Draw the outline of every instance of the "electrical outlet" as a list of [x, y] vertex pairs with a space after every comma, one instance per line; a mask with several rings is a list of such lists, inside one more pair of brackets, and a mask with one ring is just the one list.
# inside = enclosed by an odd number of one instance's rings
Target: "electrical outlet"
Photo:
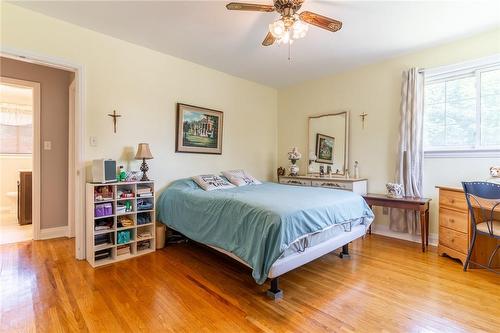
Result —
[[44, 150], [51, 150], [51, 141], [44, 141]]
[[97, 142], [97, 137], [95, 136], [90, 136], [90, 146], [95, 147], [97, 147], [98, 143]]
[[383, 215], [388, 215], [389, 213], [389, 208], [387, 207], [383, 207], [382, 212]]

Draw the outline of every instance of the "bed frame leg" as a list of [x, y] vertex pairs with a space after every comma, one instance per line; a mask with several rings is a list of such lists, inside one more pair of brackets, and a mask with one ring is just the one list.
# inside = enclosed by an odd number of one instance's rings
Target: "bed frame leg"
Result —
[[348, 258], [349, 256], [349, 249], [348, 244], [344, 244], [346, 245], [343, 245], [342, 250], [339, 255], [340, 258], [345, 258], [343, 257]]
[[278, 300], [283, 298], [283, 291], [279, 289], [279, 278], [272, 278], [270, 284], [270, 289], [267, 290], [267, 296], [275, 300]]

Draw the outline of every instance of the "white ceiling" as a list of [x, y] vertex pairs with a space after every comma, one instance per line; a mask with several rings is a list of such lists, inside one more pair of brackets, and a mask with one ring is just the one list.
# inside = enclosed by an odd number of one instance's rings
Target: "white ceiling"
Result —
[[[277, 13], [244, 12], [228, 11], [225, 7], [225, 2], [215, 1], [108, 2], [15, 2], [22, 6], [108, 35], [198, 63], [240, 77], [272, 86], [279, 87], [324, 76], [358, 66], [478, 33], [500, 26], [500, 1], [408, 1], [390, 2], [318, 1], [306, 0], [302, 8], [343, 21], [343, 27], [339, 32], [333, 33], [311, 26], [307, 36], [292, 45], [292, 63], [287, 62], [287, 46], [262, 47], [261, 43], [267, 32], [267, 25], [279, 17]], [[264, 1], [260, 0], [255, 2], [271, 4], [272, 0]]]

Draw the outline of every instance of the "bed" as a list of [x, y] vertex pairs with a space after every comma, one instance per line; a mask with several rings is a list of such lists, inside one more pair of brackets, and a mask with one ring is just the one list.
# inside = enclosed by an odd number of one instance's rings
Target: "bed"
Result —
[[252, 276], [258, 284], [263, 284], [267, 279], [271, 279], [271, 287], [268, 291], [269, 296], [280, 298], [283, 294], [278, 286], [278, 277], [289, 271], [341, 247], [344, 255], [348, 254], [348, 243], [364, 235], [373, 220], [374, 215], [362, 197], [352, 192], [330, 189], [292, 186], [266, 182], [260, 185], [251, 185], [212, 191], [203, 191], [192, 179], [180, 179], [172, 183], [159, 197], [157, 204], [158, 220], [174, 230], [195, 241], [211, 247], [243, 263], [252, 269]]

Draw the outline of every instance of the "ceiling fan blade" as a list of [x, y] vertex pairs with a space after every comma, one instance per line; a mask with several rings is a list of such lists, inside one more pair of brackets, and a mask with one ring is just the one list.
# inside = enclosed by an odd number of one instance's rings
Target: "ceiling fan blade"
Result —
[[273, 12], [276, 8], [272, 5], [255, 4], [243, 3], [232, 2], [228, 4], [227, 3], [226, 8], [229, 10], [254, 11], [265, 12]]
[[324, 29], [328, 30], [332, 32], [336, 32], [342, 28], [342, 22], [308, 11], [303, 11], [299, 16], [301, 20], [308, 23]]
[[268, 33], [262, 43], [263, 46], [268, 46], [272, 45], [275, 41], [276, 40], [274, 36], [270, 33], [272, 32], [268, 32]]

